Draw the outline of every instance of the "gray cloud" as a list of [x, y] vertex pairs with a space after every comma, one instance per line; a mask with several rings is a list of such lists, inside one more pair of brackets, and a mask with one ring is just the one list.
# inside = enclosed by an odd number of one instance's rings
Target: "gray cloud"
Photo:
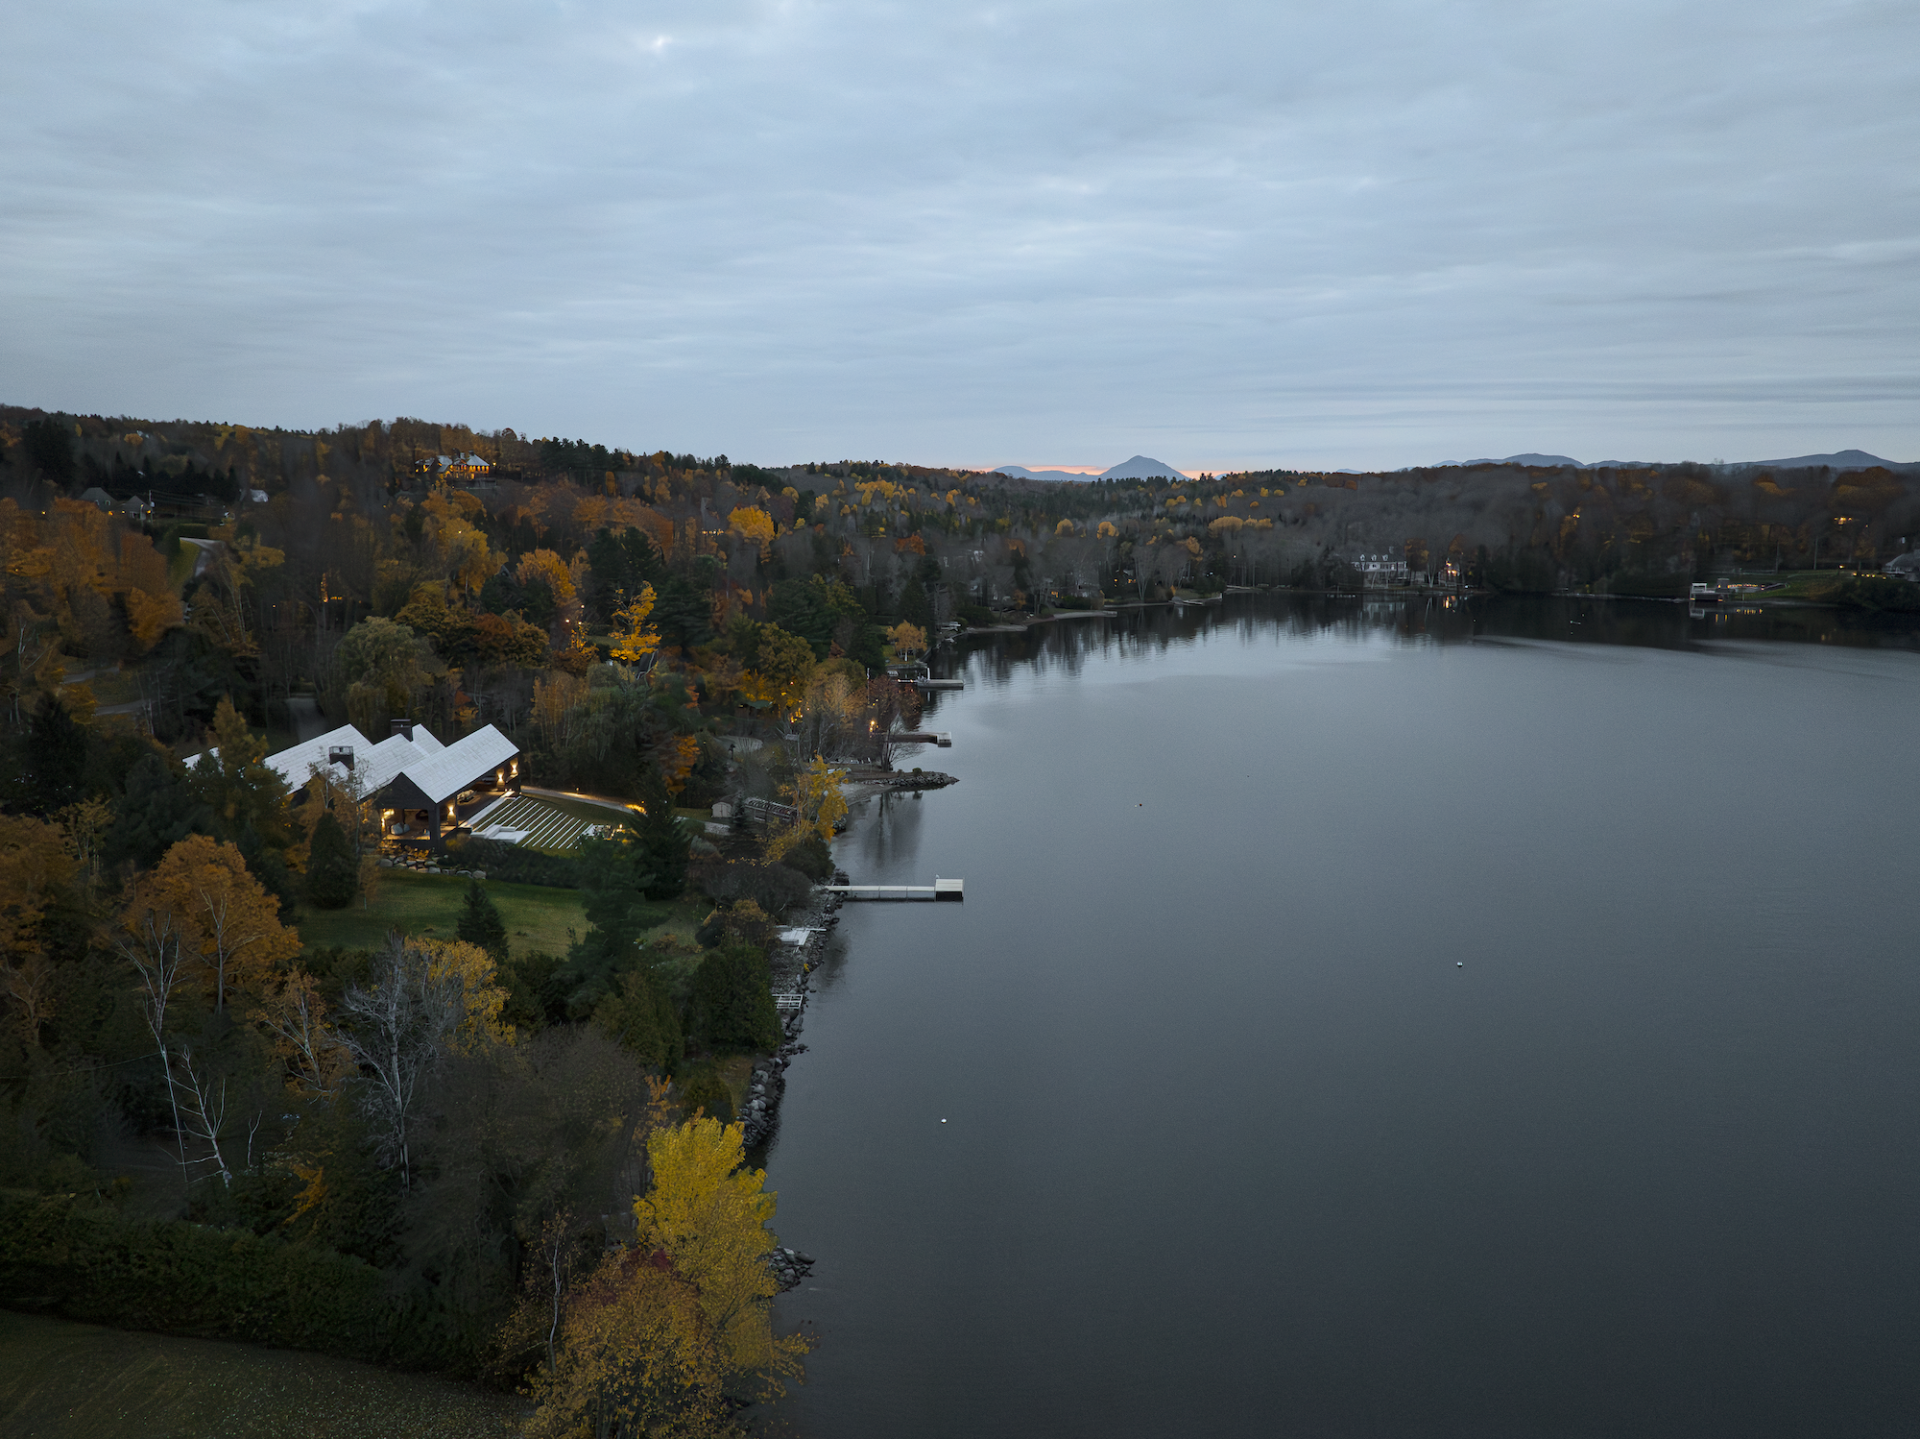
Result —
[[336, 0], [86, 0], [19, 13], [0, 108], [0, 391], [16, 402], [118, 413], [315, 424], [403, 413], [776, 461], [848, 455], [943, 461], [1106, 464], [1139, 450], [1193, 469], [1257, 462], [1381, 465], [1517, 450], [1710, 458], [1841, 448], [1920, 459], [1919, 11], [1897, 4], [1436, 3], [936, 6], [877, 3], [340, 3]]

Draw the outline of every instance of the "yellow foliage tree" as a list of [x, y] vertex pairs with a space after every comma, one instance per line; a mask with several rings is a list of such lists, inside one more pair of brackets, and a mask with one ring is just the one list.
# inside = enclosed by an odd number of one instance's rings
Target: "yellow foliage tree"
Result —
[[648, 628], [646, 623], [656, 600], [654, 588], [646, 584], [640, 595], [614, 612], [612, 628], [612, 657], [627, 663], [637, 662], [657, 650], [660, 640], [659, 631]]
[[767, 1398], [782, 1391], [780, 1378], [798, 1375], [805, 1342], [772, 1334], [770, 1305], [779, 1288], [766, 1261], [777, 1240], [766, 1226], [775, 1214], [775, 1196], [764, 1190], [764, 1171], [745, 1168], [741, 1127], [700, 1116], [674, 1127], [656, 1130], [647, 1140], [653, 1183], [647, 1194], [634, 1202], [640, 1250], [664, 1252], [676, 1273], [693, 1284], [729, 1378], [757, 1377]]
[[126, 593], [126, 608], [131, 635], [143, 653], [151, 650], [166, 633], [184, 624], [185, 611], [180, 599], [169, 590], [151, 594], [132, 586]]
[[887, 631], [889, 641], [899, 655], [905, 658], [925, 650], [927, 643], [926, 630], [907, 621], [902, 621]]
[[664, 1256], [623, 1249], [605, 1258], [597, 1271], [566, 1297], [550, 1346], [552, 1365], [537, 1376], [530, 1389], [539, 1406], [522, 1431], [531, 1439], [703, 1439], [742, 1432], [729, 1422], [718, 1350], [694, 1284], [676, 1274]]
[[248, 872], [238, 848], [204, 835], [191, 835], [172, 846], [157, 866], [136, 884], [121, 921], [128, 933], [137, 934], [147, 916], [169, 916], [184, 950], [195, 955], [205, 970], [217, 1010], [223, 1009], [229, 989], [259, 990], [278, 966], [293, 959], [303, 947], [299, 934], [279, 923], [277, 902]]
[[800, 815], [798, 822], [772, 839], [767, 846], [768, 859], [778, 859], [807, 835], [816, 835], [824, 842], [830, 842], [838, 824], [849, 810], [841, 785], [845, 771], [833, 768], [818, 754], [808, 765], [797, 770], [788, 790]]
[[764, 554], [774, 538], [775, 530], [774, 522], [766, 511], [757, 507], [738, 507], [729, 514], [729, 524], [734, 531], [757, 544]]
[[482, 947], [465, 941], [441, 941], [410, 939], [410, 947], [427, 955], [427, 978], [429, 985], [445, 982], [460, 995], [461, 1011], [451, 1045], [462, 1052], [474, 1050], [489, 1042], [512, 1043], [515, 1036], [513, 1028], [500, 1020], [508, 993], [499, 983], [496, 963]]
[[517, 581], [523, 585], [538, 577], [546, 582], [557, 604], [566, 605], [575, 598], [575, 586], [571, 570], [555, 551], [545, 548], [535, 548], [523, 556], [515, 572]]

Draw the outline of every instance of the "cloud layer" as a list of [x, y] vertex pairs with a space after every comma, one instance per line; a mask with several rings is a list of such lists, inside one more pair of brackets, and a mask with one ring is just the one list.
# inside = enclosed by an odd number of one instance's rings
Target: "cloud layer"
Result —
[[0, 396], [46, 407], [311, 425], [400, 413], [777, 462], [851, 456], [959, 463], [1109, 462], [1142, 450], [1192, 470], [1261, 462], [1380, 465], [1522, 450], [1729, 459], [1853, 446], [1920, 460], [1920, 11], [1903, 4], [1361, 1], [1340, 5], [685, 3], [275, 0], [71, 0], [15, 16], [9, 82], [0, 89]]

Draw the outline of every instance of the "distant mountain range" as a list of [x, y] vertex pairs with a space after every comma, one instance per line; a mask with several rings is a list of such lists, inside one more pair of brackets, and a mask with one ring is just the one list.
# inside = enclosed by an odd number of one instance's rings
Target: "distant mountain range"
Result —
[[[1826, 467], [1836, 469], [1861, 469], [1879, 466], [1897, 470], [1920, 469], [1920, 465], [1889, 461], [1858, 449], [1848, 449], [1842, 451], [1785, 458], [1727, 463], [1715, 466], [1722, 469], [1776, 468], [1781, 469]], [[1440, 462], [1433, 468], [1488, 464], [1510, 464], [1531, 467], [1561, 467], [1607, 469], [1628, 468], [1645, 468], [1661, 462], [1607, 460], [1588, 464], [1563, 455], [1524, 453], [1499, 459], [1482, 458], [1477, 460]]]
[[1162, 478], [1177, 479], [1186, 478], [1180, 472], [1163, 462], [1141, 455], [1135, 455], [1128, 460], [1112, 467], [1095, 476], [1060, 470], [1034, 470], [1016, 465], [1004, 465], [996, 467], [994, 472], [1027, 479], [1046, 481], [1074, 481], [1083, 482], [1093, 479], [1126, 478]]
[[[1920, 464], [1890, 461], [1856, 448], [1841, 451], [1784, 458], [1726, 463], [1714, 467], [1722, 470], [1828, 468], [1839, 470], [1862, 469], [1877, 466], [1904, 472], [1920, 472]], [[1017, 465], [999, 465], [993, 472], [1030, 480], [1053, 482], [1084, 482], [1095, 479], [1140, 478], [1184, 479], [1184, 474], [1163, 462], [1143, 455], [1137, 455], [1096, 475], [1053, 469], [1036, 470]], [[1583, 462], [1565, 455], [1528, 452], [1505, 457], [1443, 462], [1430, 466], [1412, 466], [1406, 468], [1437, 468], [1500, 464], [1540, 468], [1610, 469], [1639, 469], [1674, 463], [1648, 460]], [[1364, 471], [1341, 469], [1330, 473], [1358, 474]]]

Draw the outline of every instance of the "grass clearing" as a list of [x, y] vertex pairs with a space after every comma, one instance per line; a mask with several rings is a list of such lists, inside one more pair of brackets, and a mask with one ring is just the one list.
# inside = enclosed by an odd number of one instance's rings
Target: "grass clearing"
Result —
[[[444, 940], [454, 938], [469, 881], [456, 876], [430, 875], [404, 870], [382, 870], [376, 897], [363, 908], [360, 900], [337, 912], [303, 909], [296, 923], [306, 946], [369, 950], [384, 942], [389, 931], [397, 929], [406, 934]], [[583, 898], [577, 890], [543, 886], [487, 882], [487, 889], [507, 928], [511, 953], [516, 956], [538, 951], [564, 955], [569, 945], [569, 929], [583, 933], [587, 927]]]
[[675, 901], [665, 906], [666, 916], [662, 922], [647, 931], [641, 937], [642, 943], [650, 944], [661, 939], [671, 938], [681, 945], [689, 948], [696, 947], [695, 934], [701, 924], [716, 906], [702, 894]]
[[[454, 939], [468, 881], [458, 877], [392, 870], [381, 872], [378, 896], [364, 909], [359, 902], [339, 911], [302, 910], [296, 924], [308, 948], [372, 949], [384, 942], [390, 930], [441, 940]], [[578, 890], [488, 881], [486, 886], [507, 928], [511, 955], [517, 957], [538, 951], [564, 956], [570, 943], [569, 929], [583, 935], [588, 927], [582, 896]], [[686, 947], [695, 947], [695, 933], [714, 905], [702, 895], [665, 904], [663, 921], [644, 933], [644, 943], [669, 938]]]
[[282, 1439], [492, 1439], [516, 1434], [515, 1417], [527, 1411], [525, 1401], [433, 1377], [393, 1372], [353, 1361], [227, 1342], [128, 1332], [52, 1318], [0, 1312], [0, 1430], [11, 1439]]

